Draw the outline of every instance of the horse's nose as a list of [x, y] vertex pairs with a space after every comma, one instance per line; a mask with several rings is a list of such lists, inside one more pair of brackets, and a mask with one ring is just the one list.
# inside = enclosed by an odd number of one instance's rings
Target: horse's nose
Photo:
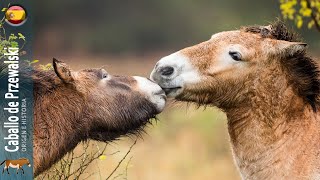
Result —
[[169, 76], [173, 74], [174, 72], [174, 68], [170, 66], [164, 66], [166, 67], [162, 67], [158, 68], [158, 73], [162, 76]]
[[141, 77], [137, 76], [133, 76], [137, 82], [138, 88], [139, 88], [138, 90], [144, 94], [150, 102], [152, 102], [156, 107], [159, 113], [164, 109], [166, 101], [166, 96], [164, 91], [159, 85], [152, 81], [146, 78]]
[[160, 59], [156, 64], [150, 75], [150, 79], [158, 83], [161, 81], [165, 82], [176, 78], [179, 74], [183, 65], [184, 64], [179, 63], [179, 62], [173, 55], [169, 55]]

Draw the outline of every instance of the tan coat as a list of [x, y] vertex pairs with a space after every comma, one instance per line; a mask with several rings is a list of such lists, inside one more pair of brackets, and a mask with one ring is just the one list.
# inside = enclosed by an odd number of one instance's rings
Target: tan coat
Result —
[[151, 78], [157, 82], [167, 93], [167, 95], [181, 101], [194, 102], [201, 105], [212, 105], [221, 108], [227, 115], [230, 140], [234, 158], [243, 179], [250, 179], [254, 180], [271, 179], [277, 180], [284, 179], [320, 179], [320, 121], [319, 96], [320, 92], [319, 69], [316, 62], [306, 55], [306, 44], [302, 43], [280, 21], [268, 26], [259, 26], [245, 27], [240, 30], [217, 33], [208, 41], [184, 49], [163, 58], [159, 61], [151, 74]]

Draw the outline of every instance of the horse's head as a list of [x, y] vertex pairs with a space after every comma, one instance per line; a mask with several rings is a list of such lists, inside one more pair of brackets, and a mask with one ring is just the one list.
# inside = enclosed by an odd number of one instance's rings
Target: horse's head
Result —
[[[60, 159], [68, 152], [74, 149], [79, 142], [91, 139], [107, 142], [114, 140], [123, 135], [138, 134], [147, 123], [164, 109], [166, 98], [165, 93], [159, 85], [146, 78], [135, 76], [116, 76], [109, 74], [105, 69], [86, 69], [78, 71], [74, 71], [65, 63], [54, 59], [53, 63], [54, 71], [33, 71], [32, 77], [33, 81], [33, 92], [35, 101], [34, 106], [34, 119], [35, 123], [34, 134], [34, 148], [35, 152], [34, 161], [34, 172], [35, 176], [49, 168], [53, 164]], [[46, 136], [46, 144], [41, 140]], [[51, 152], [50, 154], [44, 152], [47, 150]], [[50, 145], [55, 143], [55, 147]]]
[[[290, 71], [298, 68], [288, 66], [295, 66], [300, 62], [301, 66], [309, 66], [310, 62], [307, 65], [301, 64], [304, 58], [306, 46], [306, 43], [296, 42], [298, 39], [294, 35], [288, 31], [282, 23], [275, 23], [277, 24], [266, 26], [261, 26], [245, 27], [239, 30], [222, 32], [213, 35], [210, 40], [206, 41], [194, 46], [186, 48], [163, 58], [157, 63], [151, 74], [151, 78], [155, 81], [165, 90], [167, 95], [183, 101], [193, 101], [202, 104], [210, 104], [219, 105], [227, 99], [229, 103], [240, 100], [242, 95], [254, 84], [256, 77], [260, 77], [267, 71], [281, 71], [286, 68], [293, 68], [288, 70]], [[299, 58], [288, 63], [293, 57]], [[316, 70], [313, 65], [309, 70]], [[289, 74], [294, 72], [286, 72]]]
[[[67, 109], [61, 109], [61, 111], [71, 111], [67, 107], [72, 106], [71, 109], [75, 109], [73, 114], [78, 114], [80, 121], [91, 121], [89, 122], [81, 122], [83, 126], [89, 126], [88, 137], [93, 139], [106, 141], [128, 133], [133, 133], [138, 130], [144, 125], [149, 122], [149, 119], [154, 117], [163, 110], [166, 101], [166, 97], [164, 92], [160, 86], [146, 78], [135, 76], [116, 76], [109, 74], [105, 69], [86, 69], [78, 71], [73, 71], [64, 63], [55, 59], [53, 65], [56, 74], [63, 83], [61, 93], [65, 93], [70, 100], [65, 103]], [[81, 102], [84, 104], [71, 104], [75, 102]]]

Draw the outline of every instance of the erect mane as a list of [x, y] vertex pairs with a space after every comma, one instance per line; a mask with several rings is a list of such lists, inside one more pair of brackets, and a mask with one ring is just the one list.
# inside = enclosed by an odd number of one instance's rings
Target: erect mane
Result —
[[270, 26], [261, 26], [255, 25], [257, 26], [251, 26], [243, 27], [242, 30], [246, 32], [250, 32], [252, 33], [259, 34], [264, 38], [269, 38], [286, 41], [293, 42], [299, 42], [302, 40], [298, 34], [291, 30], [287, 28], [285, 24], [281, 21], [276, 21], [272, 23], [271, 22]]
[[[308, 57], [305, 51], [298, 51], [293, 54], [279, 54], [282, 67], [286, 70], [289, 78], [289, 83], [292, 84], [299, 96], [303, 97], [305, 101], [309, 103], [312, 107], [315, 112], [320, 104], [320, 84], [319, 80], [320, 74], [318, 66], [316, 62], [312, 58]], [[301, 42], [300, 37], [294, 32], [288, 29], [282, 21], [276, 21], [268, 27], [264, 26], [250, 26], [242, 28], [243, 31], [252, 33], [259, 34], [264, 38], [268, 38], [292, 42]]]

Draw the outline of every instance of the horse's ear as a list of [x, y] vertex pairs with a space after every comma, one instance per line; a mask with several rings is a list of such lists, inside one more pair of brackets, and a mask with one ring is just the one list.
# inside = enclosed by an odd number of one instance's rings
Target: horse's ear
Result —
[[299, 42], [295, 42], [281, 41], [279, 44], [280, 51], [285, 53], [286, 54], [290, 55], [294, 55], [298, 53], [302, 53], [306, 51], [308, 45], [305, 43]]
[[54, 70], [57, 75], [63, 82], [68, 83], [72, 82], [74, 80], [72, 76], [72, 71], [69, 66], [65, 63], [54, 58], [53, 59], [53, 64]]

